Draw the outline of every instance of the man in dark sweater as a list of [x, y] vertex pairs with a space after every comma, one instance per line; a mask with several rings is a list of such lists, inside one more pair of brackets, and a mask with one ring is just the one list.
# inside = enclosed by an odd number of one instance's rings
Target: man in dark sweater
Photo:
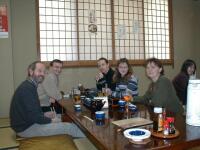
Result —
[[[115, 86], [116, 86], [114, 82], [113, 84], [113, 78], [114, 72], [112, 68], [111, 69], [109, 63], [107, 59], [102, 57], [102, 58], [99, 59], [97, 64], [98, 64], [99, 73], [96, 76], [96, 85], [98, 90], [101, 91], [102, 91], [102, 87], [103, 88], [108, 88], [110, 93], [115, 90]], [[107, 84], [107, 87], [106, 86]]]
[[25, 137], [46, 136], [60, 134], [68, 134], [77, 137], [84, 137], [84, 135], [76, 125], [69, 123], [64, 123], [60, 122], [60, 119], [56, 118], [54, 112], [51, 112], [43, 113], [41, 109], [37, 92], [37, 88], [38, 84], [42, 82], [44, 78], [45, 72], [45, 68], [44, 64], [38, 61], [36, 61], [29, 65], [28, 70], [28, 75], [27, 80], [26, 80], [19, 85], [14, 94], [11, 102], [10, 111], [11, 128], [20, 136]]

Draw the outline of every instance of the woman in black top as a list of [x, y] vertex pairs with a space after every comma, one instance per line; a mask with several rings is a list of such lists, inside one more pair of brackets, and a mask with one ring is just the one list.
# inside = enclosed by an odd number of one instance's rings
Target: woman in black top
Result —
[[176, 75], [172, 82], [174, 86], [178, 97], [180, 101], [181, 101], [183, 105], [186, 105], [187, 101], [187, 90], [188, 82], [191, 77], [194, 78], [193, 76], [195, 76], [196, 70], [196, 64], [193, 60], [189, 59], [185, 60], [178, 75]]

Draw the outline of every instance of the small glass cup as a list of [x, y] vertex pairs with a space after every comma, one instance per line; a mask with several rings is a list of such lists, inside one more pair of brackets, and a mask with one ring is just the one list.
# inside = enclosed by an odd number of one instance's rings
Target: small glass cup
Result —
[[96, 125], [101, 126], [105, 124], [105, 112], [101, 111], [96, 111], [95, 114]]
[[118, 103], [119, 107], [125, 107], [126, 103], [127, 102], [123, 100], [119, 100]]
[[74, 95], [74, 100], [75, 104], [79, 104], [81, 101], [80, 95], [76, 95], [78, 94]]
[[98, 97], [100, 97], [104, 96], [103, 92], [99, 91], [101, 92], [98, 92]]
[[75, 106], [74, 104], [74, 109], [76, 112], [80, 112], [81, 110], [81, 105], [76, 104]]
[[133, 98], [131, 94], [127, 92], [126, 92], [123, 97], [123, 98], [126, 102], [126, 104], [125, 108], [126, 112], [125, 111], [126, 115], [125, 113], [126, 116], [125, 116], [128, 120], [129, 116], [129, 107], [130, 103]]

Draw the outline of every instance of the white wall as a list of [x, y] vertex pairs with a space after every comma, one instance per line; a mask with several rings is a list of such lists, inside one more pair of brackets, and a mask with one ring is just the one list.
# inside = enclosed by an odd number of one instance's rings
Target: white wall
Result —
[[[11, 29], [10, 24], [11, 20], [10, 17], [8, 19], [9, 25], [9, 37], [7, 38], [0, 38], [0, 87], [0, 117], [3, 116], [7, 116], [9, 112], [10, 101], [12, 94], [14, 90], [13, 81], [13, 67], [12, 46], [11, 33]], [[8, 8], [8, 15], [9, 17], [10, 15], [10, 9], [9, 2], [6, 0], [0, 0], [0, 5], [3, 4], [7, 4]]]

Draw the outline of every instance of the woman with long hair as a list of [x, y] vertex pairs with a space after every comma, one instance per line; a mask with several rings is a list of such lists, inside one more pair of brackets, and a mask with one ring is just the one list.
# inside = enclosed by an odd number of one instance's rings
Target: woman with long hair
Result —
[[121, 89], [122, 87], [128, 91], [133, 96], [137, 96], [138, 94], [138, 79], [134, 76], [132, 67], [131, 66], [128, 61], [129, 60], [125, 58], [121, 58], [117, 63], [117, 65], [113, 78], [113, 82], [116, 83], [116, 88]]
[[190, 78], [195, 78], [196, 72], [196, 64], [193, 60], [189, 59], [187, 59], [187, 61], [186, 59], [182, 65], [180, 72], [175, 77], [172, 81], [173, 84], [176, 91], [176, 93], [179, 99], [182, 103], [184, 105], [186, 105], [187, 101], [187, 92], [188, 82]]

